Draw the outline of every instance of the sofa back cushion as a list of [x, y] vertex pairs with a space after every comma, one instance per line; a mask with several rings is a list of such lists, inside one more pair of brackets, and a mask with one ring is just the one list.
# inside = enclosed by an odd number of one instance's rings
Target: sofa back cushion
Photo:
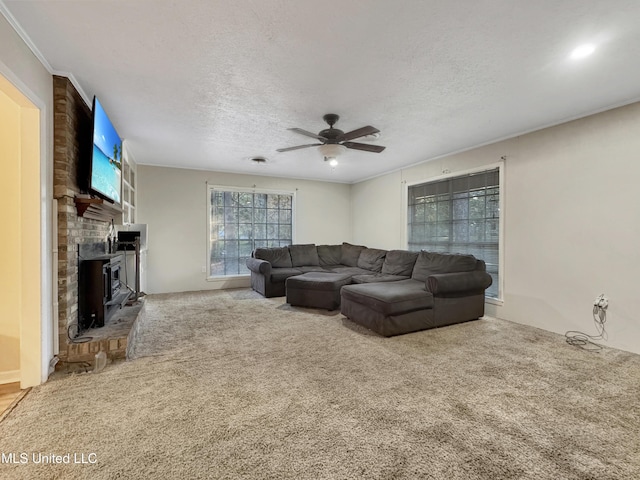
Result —
[[271, 248], [256, 248], [254, 252], [254, 258], [268, 261], [274, 268], [292, 268], [292, 262], [288, 247], [273, 247]]
[[290, 245], [289, 250], [293, 267], [304, 266], [318, 266], [320, 265], [316, 247], [316, 244], [299, 244], [297, 245]]
[[357, 267], [372, 271], [377, 273], [381, 272], [382, 267], [387, 251], [385, 250], [370, 248], [366, 248], [361, 251], [357, 261]]
[[421, 251], [418, 256], [412, 274], [412, 279], [424, 282], [431, 275], [445, 273], [455, 273], [475, 270], [477, 261], [473, 255], [440, 253], [433, 252]]
[[317, 252], [319, 259], [319, 264], [322, 266], [337, 265], [341, 263], [342, 245], [318, 245], [317, 248]]
[[361, 251], [367, 247], [363, 246], [354, 245], [344, 242], [343, 242], [342, 246], [341, 259], [340, 264], [353, 267], [357, 267], [358, 258], [359, 258]]
[[414, 252], [403, 250], [392, 250], [387, 252], [382, 268], [382, 273], [392, 275], [411, 276], [418, 256], [418, 252]]

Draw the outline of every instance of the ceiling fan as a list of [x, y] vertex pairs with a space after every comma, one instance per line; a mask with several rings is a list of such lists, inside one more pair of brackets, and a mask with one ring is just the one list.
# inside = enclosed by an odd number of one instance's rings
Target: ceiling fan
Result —
[[379, 134], [379, 130], [372, 126], [366, 126], [346, 133], [338, 129], [332, 127], [339, 119], [339, 115], [335, 114], [325, 114], [322, 119], [329, 125], [329, 128], [321, 131], [317, 134], [298, 128], [290, 128], [290, 130], [306, 136], [314, 138], [320, 141], [321, 143], [308, 144], [285, 148], [277, 149], [278, 152], [286, 152], [299, 149], [318, 146], [318, 150], [324, 157], [325, 161], [329, 161], [333, 167], [337, 164], [336, 157], [348, 149], [352, 149], [378, 153], [382, 152], [386, 147], [382, 146], [353, 142], [351, 140], [369, 135]]

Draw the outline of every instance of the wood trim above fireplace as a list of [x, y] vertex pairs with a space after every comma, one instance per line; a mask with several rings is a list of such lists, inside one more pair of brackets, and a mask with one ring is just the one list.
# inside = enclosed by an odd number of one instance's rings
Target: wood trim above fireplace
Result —
[[101, 198], [81, 197], [76, 196], [74, 200], [77, 210], [78, 216], [98, 220], [109, 221], [122, 214], [122, 209], [118, 206], [105, 201]]

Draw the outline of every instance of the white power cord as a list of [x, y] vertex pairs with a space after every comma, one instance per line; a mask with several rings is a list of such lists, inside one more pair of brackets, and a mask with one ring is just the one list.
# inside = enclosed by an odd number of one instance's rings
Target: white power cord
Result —
[[606, 340], [609, 338], [605, 329], [606, 317], [606, 311], [608, 307], [608, 300], [603, 293], [594, 300], [593, 311], [593, 319], [598, 335], [590, 335], [576, 331], [567, 331], [565, 334], [566, 342], [571, 345], [579, 347], [585, 350], [594, 351], [598, 351], [602, 349], [602, 346], [593, 341]]

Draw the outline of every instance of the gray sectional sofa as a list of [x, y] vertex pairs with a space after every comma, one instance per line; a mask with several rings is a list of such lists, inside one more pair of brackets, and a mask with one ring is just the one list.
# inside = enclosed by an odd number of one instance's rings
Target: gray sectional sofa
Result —
[[[493, 282], [482, 261], [470, 255], [378, 249], [344, 243], [340, 245], [319, 245], [309, 244], [275, 248], [257, 248], [246, 262], [251, 274], [251, 287], [266, 297], [286, 296], [294, 304], [330, 308], [340, 305], [341, 313], [350, 319], [384, 336], [390, 336], [477, 319], [484, 314], [484, 292]], [[333, 295], [328, 303], [324, 303], [327, 295]], [[286, 280], [299, 276], [296, 280]]]

